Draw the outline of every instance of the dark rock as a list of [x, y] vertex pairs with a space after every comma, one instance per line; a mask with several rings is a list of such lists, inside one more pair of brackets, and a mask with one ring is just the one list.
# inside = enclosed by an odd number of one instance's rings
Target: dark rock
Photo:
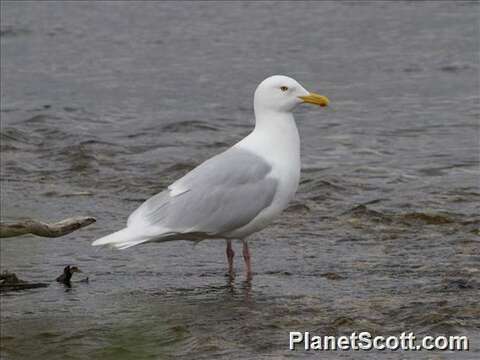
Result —
[[26, 281], [22, 280], [17, 277], [15, 273], [11, 273], [5, 270], [0, 276], [0, 292], [14, 291], [25, 290], [29, 289], [46, 287], [49, 285], [45, 283], [30, 283]]

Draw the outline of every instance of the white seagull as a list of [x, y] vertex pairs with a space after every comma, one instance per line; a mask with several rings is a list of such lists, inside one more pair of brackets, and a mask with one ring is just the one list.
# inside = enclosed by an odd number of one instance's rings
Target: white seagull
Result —
[[129, 216], [126, 227], [121, 230], [94, 241], [92, 245], [112, 245], [119, 249], [125, 249], [140, 244], [178, 240], [226, 239], [229, 274], [233, 276], [233, 258], [232, 239], [241, 239], [243, 243], [243, 256], [245, 261], [247, 278], [251, 278], [251, 263], [247, 237], [265, 227], [286, 208], [298, 188], [301, 164], [300, 157], [300, 139], [292, 112], [296, 106], [302, 103], [316, 104], [323, 107], [329, 104], [328, 97], [306, 91], [297, 81], [287, 76], [276, 75], [267, 78], [258, 85], [254, 95], [255, 128], [250, 134], [225, 151], [207, 160], [159, 193], [148, 199]]

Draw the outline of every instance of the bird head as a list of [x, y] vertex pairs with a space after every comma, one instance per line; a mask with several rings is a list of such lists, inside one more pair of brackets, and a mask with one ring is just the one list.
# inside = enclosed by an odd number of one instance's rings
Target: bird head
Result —
[[260, 83], [255, 91], [254, 102], [255, 111], [288, 112], [292, 112], [295, 107], [302, 103], [307, 103], [317, 105], [323, 107], [328, 106], [329, 100], [327, 97], [314, 93], [308, 91], [295, 80], [289, 77], [281, 75], [276, 75], [267, 78]]

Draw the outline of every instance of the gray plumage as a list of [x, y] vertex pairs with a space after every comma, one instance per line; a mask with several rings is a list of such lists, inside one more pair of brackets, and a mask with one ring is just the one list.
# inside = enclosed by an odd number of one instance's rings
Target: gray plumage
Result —
[[270, 175], [272, 168], [264, 159], [249, 151], [238, 147], [234, 147], [206, 161], [174, 183], [166, 190], [154, 196], [146, 201], [130, 215], [126, 228], [94, 241], [93, 245], [111, 244], [120, 249], [124, 249], [146, 242], [160, 242], [174, 240], [200, 240], [208, 238], [230, 238], [232, 232], [237, 231], [255, 219], [262, 211], [271, 205], [277, 192], [278, 181]]
[[261, 158], [249, 151], [237, 148], [232, 148], [208, 160], [174, 183], [166, 190], [145, 201], [141, 206], [130, 215], [126, 226], [136, 226], [141, 223], [147, 226], [152, 226], [169, 229], [170, 233], [201, 233], [215, 235], [221, 235], [241, 227], [247, 224], [272, 203], [277, 187], [277, 180], [267, 177], [271, 170], [271, 166]]

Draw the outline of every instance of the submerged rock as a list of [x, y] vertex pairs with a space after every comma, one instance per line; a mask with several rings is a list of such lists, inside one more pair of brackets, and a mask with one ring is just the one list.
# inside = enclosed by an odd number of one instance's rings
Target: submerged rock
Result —
[[445, 215], [441, 214], [430, 214], [418, 212], [414, 212], [412, 213], [407, 213], [399, 216], [400, 220], [409, 223], [414, 222], [418, 222], [430, 225], [448, 224], [454, 222], [450, 218]]
[[328, 279], [329, 280], [343, 280], [347, 278], [337, 273], [333, 272], [326, 272], [321, 274], [320, 275], [320, 276]]
[[347, 211], [342, 215], [348, 215], [352, 220], [359, 219], [367, 219], [370, 221], [384, 223], [388, 223], [392, 222], [392, 218], [387, 215], [369, 208], [363, 204], [360, 204]]
[[471, 290], [480, 289], [480, 283], [473, 278], [469, 277], [461, 277], [457, 278], [447, 278], [443, 280], [443, 289], [446, 290], [456, 291], [461, 290]]

